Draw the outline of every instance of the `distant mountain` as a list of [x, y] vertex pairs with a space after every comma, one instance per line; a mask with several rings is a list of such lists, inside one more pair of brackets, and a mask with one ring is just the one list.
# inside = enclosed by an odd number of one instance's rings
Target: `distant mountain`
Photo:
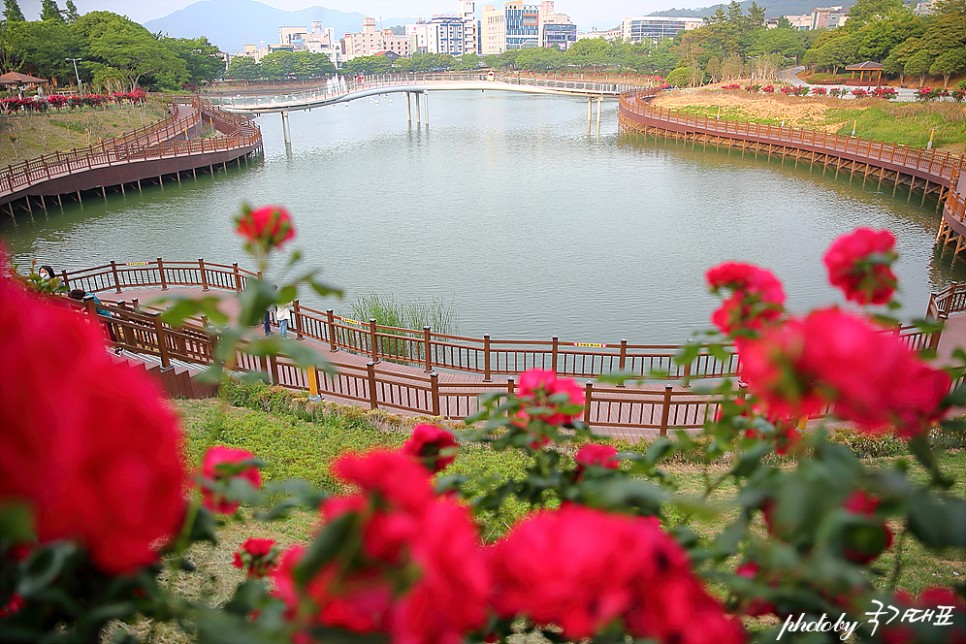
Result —
[[[766, 18], [776, 18], [783, 16], [801, 15], [811, 13], [813, 9], [820, 7], [841, 6], [848, 8], [855, 4], [855, 0], [744, 0], [738, 3], [746, 13], [753, 1], [765, 9]], [[714, 14], [718, 7], [727, 8], [727, 4], [717, 4], [709, 7], [694, 9], [671, 9], [651, 13], [652, 16], [699, 17], [709, 17]]]
[[[192, 37], [207, 36], [210, 41], [224, 51], [232, 53], [242, 50], [243, 44], [278, 43], [278, 28], [282, 26], [298, 26], [309, 27], [312, 20], [321, 20], [324, 27], [332, 27], [340, 38], [344, 33], [360, 31], [364, 14], [354, 12], [348, 13], [319, 6], [296, 11], [287, 11], [273, 8], [255, 0], [202, 0], [167, 16], [146, 22], [144, 26], [153, 33], [162, 32], [171, 37]], [[381, 24], [387, 28], [397, 25], [416, 22], [414, 18], [389, 17], [381, 19]]]

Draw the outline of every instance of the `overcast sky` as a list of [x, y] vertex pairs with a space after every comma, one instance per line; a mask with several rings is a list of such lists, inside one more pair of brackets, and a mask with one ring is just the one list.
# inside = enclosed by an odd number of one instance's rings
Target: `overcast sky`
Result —
[[[458, 0], [259, 0], [265, 4], [281, 9], [294, 10], [317, 6], [349, 12], [358, 12], [375, 17], [428, 17], [434, 14], [456, 12], [460, 6]], [[576, 24], [618, 23], [623, 17], [643, 15], [649, 12], [672, 8], [690, 8], [708, 6], [717, 0], [556, 0], [556, 11], [563, 13], [568, 13]], [[198, 0], [74, 0], [79, 12], [84, 13], [96, 10], [106, 10], [125, 15], [138, 22], [159, 18], [192, 4]], [[41, 0], [18, 0], [27, 20], [39, 18]], [[484, 4], [501, 4], [502, 0], [485, 2], [477, 1], [477, 11]], [[65, 0], [57, 0], [60, 7], [64, 7]]]

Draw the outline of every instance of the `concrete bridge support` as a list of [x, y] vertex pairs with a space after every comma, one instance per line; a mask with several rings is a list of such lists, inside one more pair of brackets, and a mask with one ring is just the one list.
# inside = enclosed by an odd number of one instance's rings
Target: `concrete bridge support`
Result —
[[420, 93], [415, 93], [415, 105], [416, 121], [417, 127], [421, 126], [420, 98]]
[[423, 92], [423, 96], [425, 97], [425, 122], [428, 127], [430, 120], [429, 96], [428, 92]]
[[407, 124], [411, 126], [412, 122], [412, 115], [411, 96], [411, 92], [405, 92], [406, 97], [407, 117]]
[[288, 111], [283, 111], [279, 113], [281, 114], [284, 142], [287, 146], [291, 146], [292, 141], [291, 136], [289, 122], [289, 116]]

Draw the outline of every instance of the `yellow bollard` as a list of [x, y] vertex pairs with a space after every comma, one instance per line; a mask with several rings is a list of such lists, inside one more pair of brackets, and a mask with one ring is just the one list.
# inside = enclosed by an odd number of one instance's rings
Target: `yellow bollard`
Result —
[[307, 377], [309, 389], [309, 399], [316, 400], [320, 399], [319, 391], [318, 387], [317, 370], [315, 366], [309, 366], [307, 369]]

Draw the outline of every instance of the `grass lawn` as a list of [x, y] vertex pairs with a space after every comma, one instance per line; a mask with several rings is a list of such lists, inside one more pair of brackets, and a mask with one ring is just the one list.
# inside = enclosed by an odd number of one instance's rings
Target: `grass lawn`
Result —
[[54, 152], [87, 147], [161, 120], [167, 115], [167, 108], [161, 103], [149, 101], [142, 106], [122, 105], [112, 105], [102, 108], [89, 107], [48, 111], [42, 114], [20, 114], [0, 116], [0, 165], [13, 164]]
[[[226, 445], [250, 450], [269, 464], [263, 471], [263, 479], [304, 478], [328, 492], [338, 492], [341, 485], [328, 474], [328, 463], [346, 450], [364, 450], [379, 446], [399, 446], [407, 436], [405, 430], [380, 428], [384, 417], [355, 409], [328, 408], [311, 421], [288, 413], [274, 413], [235, 406], [214, 400], [176, 402], [187, 436], [186, 450], [190, 463], [196, 467], [208, 446]], [[178, 573], [178, 579], [169, 580], [187, 597], [202, 598], [214, 605], [227, 601], [235, 584], [242, 580], [242, 573], [231, 566], [233, 552], [248, 537], [269, 537], [285, 546], [308, 539], [317, 525], [317, 514], [304, 511], [270, 524], [254, 521], [244, 508], [237, 517], [227, 520], [219, 531], [220, 545], [195, 545], [188, 556], [200, 569], [214, 572], [210, 577], [199, 573]], [[966, 561], [956, 552], [929, 552], [911, 538], [905, 539], [898, 585], [914, 593], [931, 586], [948, 586], [966, 579]], [[526, 458], [505, 452], [496, 454], [477, 445], [461, 447], [458, 458], [446, 473], [483, 474], [497, 480], [521, 476]], [[699, 496], [704, 492], [705, 466], [677, 461], [665, 467], [681, 493]], [[949, 449], [939, 455], [942, 469], [957, 480], [953, 493], [966, 497], [966, 449]], [[190, 639], [172, 626], [141, 623], [127, 628], [151, 641], [186, 642]], [[522, 508], [508, 507], [502, 514], [483, 517], [483, 537], [493, 540], [522, 514]], [[735, 514], [729, 510], [711, 519], [694, 519], [692, 526], [702, 537], [717, 533]], [[874, 568], [886, 586], [893, 571], [896, 547], [879, 558]], [[726, 483], [710, 500], [724, 503], [733, 496], [734, 487]], [[901, 455], [868, 459], [866, 463], [887, 467]], [[748, 626], [753, 633], [772, 623], [765, 619], [749, 620]], [[724, 465], [711, 465], [708, 473], [714, 478], [727, 470]], [[271, 407], [264, 397], [259, 405], [248, 401], [249, 406]], [[541, 641], [529, 637], [520, 639], [518, 644]], [[898, 536], [902, 527], [897, 524], [892, 526]], [[924, 482], [926, 476], [920, 472], [916, 477]]]
[[935, 128], [934, 149], [961, 154], [966, 153], [966, 104], [946, 102], [924, 103], [894, 103], [879, 99], [844, 100], [827, 97], [794, 97], [780, 94], [770, 95], [754, 94], [742, 91], [701, 90], [696, 92], [663, 94], [654, 99], [653, 105], [697, 116], [775, 125], [801, 127], [850, 136], [854, 122], [857, 136], [915, 147], [925, 148], [931, 132]]

